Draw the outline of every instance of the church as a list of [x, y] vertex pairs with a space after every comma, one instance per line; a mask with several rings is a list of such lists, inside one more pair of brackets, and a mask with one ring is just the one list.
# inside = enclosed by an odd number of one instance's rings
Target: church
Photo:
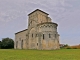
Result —
[[14, 49], [31, 49], [46, 50], [51, 50], [60, 49], [59, 43], [60, 45], [59, 40], [59, 35], [57, 31], [57, 28], [58, 24], [53, 22], [52, 21], [50, 17], [48, 16], [49, 14], [39, 9], [36, 9], [36, 10], [32, 12], [29, 14], [28, 15], [28, 29], [23, 30], [16, 33], [15, 32], [15, 36]]

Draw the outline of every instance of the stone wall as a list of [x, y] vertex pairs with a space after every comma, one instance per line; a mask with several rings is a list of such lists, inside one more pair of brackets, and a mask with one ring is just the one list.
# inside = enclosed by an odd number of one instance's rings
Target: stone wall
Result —
[[43, 50], [48, 50], [55, 49], [59, 49], [59, 39], [58, 38], [59, 36], [57, 32], [57, 24], [55, 23], [49, 22], [47, 23], [43, 23], [39, 25], [38, 26], [38, 31], [40, 35], [41, 33], [41, 36], [39, 36], [39, 42], [37, 42], [41, 44], [39, 44], [40, 46], [39, 47]]
[[14, 45], [15, 49], [27, 49], [27, 44], [26, 43], [28, 42], [26, 36], [27, 32], [27, 28], [26, 30], [24, 30], [15, 34], [15, 47]]
[[57, 31], [57, 28], [58, 24], [51, 22], [51, 18], [47, 16], [50, 14], [46, 14], [48, 13], [42, 11], [38, 9], [32, 12], [27, 16], [29, 16], [28, 21], [28, 29], [18, 32], [15, 34], [15, 41], [14, 48], [17, 49], [35, 49], [44, 50], [48, 50], [59, 49], [59, 35]]

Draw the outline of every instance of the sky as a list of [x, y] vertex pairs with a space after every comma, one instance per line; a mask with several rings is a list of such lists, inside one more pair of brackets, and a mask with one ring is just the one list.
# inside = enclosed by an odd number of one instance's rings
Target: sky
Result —
[[37, 9], [39, 9], [48, 13], [52, 20], [52, 22], [54, 22], [58, 24], [58, 32], [60, 35], [60, 42], [61, 44], [76, 45], [80, 44], [80, 0], [0, 0], [0, 40], [2, 40], [2, 38], [6, 38], [7, 37], [11, 38], [15, 40], [15, 33], [22, 30], [27, 29], [28, 23], [28, 14], [33, 11]]

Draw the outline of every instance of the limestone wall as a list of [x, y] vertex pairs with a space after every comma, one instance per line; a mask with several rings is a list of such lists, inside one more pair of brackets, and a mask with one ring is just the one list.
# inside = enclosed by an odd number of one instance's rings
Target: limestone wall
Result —
[[[39, 36], [39, 43], [41, 44], [39, 44], [41, 48], [41, 49], [48, 50], [55, 49], [59, 49], [59, 43], [58, 36], [59, 38], [57, 31], [57, 24], [53, 23], [46, 23], [42, 24], [38, 26], [38, 32], [42, 33], [41, 34], [41, 36]], [[43, 35], [44, 35], [44, 36], [43, 37]], [[41, 39], [41, 40], [40, 41], [40, 39]]]
[[15, 36], [15, 41], [14, 48], [17, 49], [33, 49], [48, 50], [59, 49], [59, 35], [57, 31], [57, 26], [59, 26], [55, 23], [51, 22], [51, 18], [47, 16], [50, 14], [46, 14], [48, 13], [42, 11], [38, 9], [32, 12], [27, 16], [29, 16], [28, 21], [28, 31], [27, 29], [16, 33]]
[[28, 24], [29, 22], [28, 26], [33, 26], [34, 25], [33, 22], [35, 22], [35, 24], [43, 23], [46, 22], [50, 22], [51, 21], [47, 14], [44, 13], [40, 11], [37, 11], [29, 15], [29, 17]]
[[57, 32], [57, 25], [55, 24], [50, 24], [44, 23], [46, 24], [41, 24], [39, 27], [39, 32], [46, 31], [53, 31]]
[[19, 49], [26, 49], [27, 47], [27, 37], [26, 39], [27, 30], [23, 30], [25, 31], [22, 31], [18, 33], [15, 34], [15, 50], [16, 48]]
[[32, 28], [29, 33], [29, 49], [36, 49], [36, 44], [35, 46], [36, 42], [36, 29], [34, 28]]

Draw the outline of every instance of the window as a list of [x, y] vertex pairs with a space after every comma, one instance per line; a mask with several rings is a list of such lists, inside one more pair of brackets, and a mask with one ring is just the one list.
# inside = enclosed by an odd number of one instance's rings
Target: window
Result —
[[30, 27], [32, 25], [32, 21], [31, 20]]
[[38, 42], [37, 45], [38, 47]]
[[51, 38], [51, 34], [49, 34], [49, 38]]
[[23, 39], [21, 42], [21, 49], [23, 49]]
[[58, 42], [59, 44], [59, 39]]
[[18, 46], [18, 41], [16, 41], [16, 49]]
[[56, 35], [55, 33], [55, 37], [56, 39]]
[[33, 33], [32, 36], [33, 38]]
[[43, 40], [44, 38], [44, 33], [43, 35]]
[[36, 38], [38, 35], [39, 34], [36, 34]]

